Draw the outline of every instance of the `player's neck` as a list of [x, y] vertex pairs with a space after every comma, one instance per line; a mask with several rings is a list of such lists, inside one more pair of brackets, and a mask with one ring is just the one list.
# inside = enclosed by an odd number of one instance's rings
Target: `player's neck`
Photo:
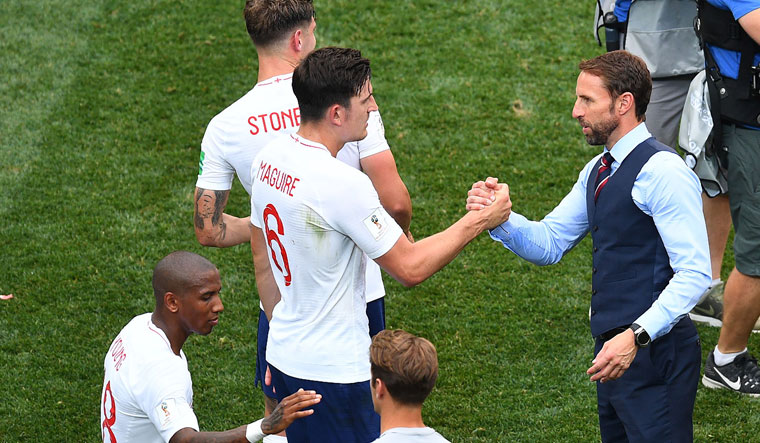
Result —
[[339, 150], [344, 146], [345, 142], [341, 142], [335, 134], [321, 122], [310, 122], [306, 123], [302, 122], [297, 133], [297, 135], [313, 142], [319, 143], [325, 146], [333, 157], [336, 157]]
[[151, 317], [151, 320], [155, 326], [162, 330], [169, 341], [171, 348], [175, 355], [180, 355], [180, 351], [188, 336], [189, 335], [178, 326], [169, 321], [167, 321], [161, 313], [154, 311]]
[[633, 130], [642, 122], [635, 118], [633, 109], [631, 110], [630, 115], [626, 115], [619, 120], [618, 127], [610, 135], [605, 146], [611, 150], [618, 141], [626, 135]]
[[389, 403], [381, 412], [381, 433], [393, 428], [421, 428], [425, 427], [421, 414], [422, 406], [413, 406], [403, 405], [396, 403]]
[[289, 55], [276, 53], [272, 54], [259, 51], [258, 56], [259, 63], [258, 78], [257, 82], [260, 82], [273, 77], [292, 73], [299, 62], [297, 58]]

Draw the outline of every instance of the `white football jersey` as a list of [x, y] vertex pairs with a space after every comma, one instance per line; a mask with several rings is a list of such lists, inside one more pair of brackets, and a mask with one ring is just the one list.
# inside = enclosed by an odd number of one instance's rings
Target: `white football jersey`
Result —
[[[245, 95], [213, 118], [207, 128], [202, 141], [199, 174], [196, 184], [199, 188], [214, 190], [230, 190], [235, 174], [247, 192], [251, 195], [251, 167], [253, 160], [260, 150], [279, 135], [295, 133], [300, 125], [300, 109], [292, 88], [292, 73], [268, 79], [258, 83]], [[383, 124], [379, 112], [372, 112], [368, 124], [368, 135], [364, 140], [348, 143], [339, 153], [337, 158], [357, 169], [361, 169], [360, 160], [366, 157], [390, 149], [385, 137]], [[382, 297], [385, 293], [379, 267], [373, 262], [367, 265], [367, 300], [372, 301]]]
[[277, 139], [261, 151], [252, 165], [252, 223], [263, 231], [268, 243], [270, 264], [282, 298], [275, 307], [270, 326], [267, 348], [267, 361], [291, 377], [335, 383], [352, 383], [369, 380], [370, 375], [368, 322], [365, 311], [365, 274], [367, 258], [374, 259], [388, 252], [404, 232], [383, 208], [369, 178], [364, 174], [334, 158], [324, 146], [292, 134]]
[[199, 429], [197, 419], [192, 409], [192, 382], [184, 352], [175, 355], [164, 332], [153, 324], [150, 312], [133, 318], [121, 331], [110, 346], [104, 361], [105, 374], [100, 409], [102, 438], [104, 443], [117, 443], [138, 442], [142, 443], [167, 442], [179, 430], [185, 428]]
[[372, 443], [451, 443], [432, 428], [428, 427], [423, 427], [419, 428], [415, 427], [399, 427], [389, 429], [382, 433], [380, 437]]

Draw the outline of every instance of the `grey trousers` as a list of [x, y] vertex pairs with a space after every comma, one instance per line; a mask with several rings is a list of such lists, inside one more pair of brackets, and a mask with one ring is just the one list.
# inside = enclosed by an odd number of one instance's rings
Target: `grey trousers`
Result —
[[677, 148], [678, 134], [680, 121], [690, 83], [696, 73], [686, 75], [653, 79], [652, 93], [646, 113], [646, 125], [650, 133], [659, 141], [673, 148]]

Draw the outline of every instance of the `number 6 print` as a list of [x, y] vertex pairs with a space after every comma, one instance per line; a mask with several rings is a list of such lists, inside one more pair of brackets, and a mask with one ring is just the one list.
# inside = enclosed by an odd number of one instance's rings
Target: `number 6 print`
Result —
[[[284, 227], [278, 212], [272, 204], [268, 204], [263, 211], [264, 226], [266, 231], [266, 239], [271, 252], [272, 259], [276, 267], [282, 272], [286, 286], [290, 286], [292, 277], [289, 265], [286, 251], [278, 235], [284, 235]], [[272, 242], [276, 242], [279, 248], [282, 258], [283, 264], [282, 267], [278, 261]], [[269, 228], [269, 216], [273, 216], [277, 223], [277, 229], [276, 231]]]

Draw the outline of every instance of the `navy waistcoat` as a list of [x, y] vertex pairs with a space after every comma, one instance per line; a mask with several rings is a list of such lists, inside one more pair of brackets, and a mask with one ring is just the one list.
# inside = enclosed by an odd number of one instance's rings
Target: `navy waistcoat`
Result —
[[586, 199], [589, 227], [593, 242], [592, 290], [591, 307], [591, 334], [595, 337], [617, 327], [629, 325], [650, 307], [673, 276], [667, 253], [652, 218], [637, 207], [631, 196], [633, 184], [642, 167], [655, 153], [665, 150], [675, 152], [669, 147], [650, 137], [632, 150], [609, 179], [595, 204], [593, 184], [598, 173], [599, 161], [589, 174]]

